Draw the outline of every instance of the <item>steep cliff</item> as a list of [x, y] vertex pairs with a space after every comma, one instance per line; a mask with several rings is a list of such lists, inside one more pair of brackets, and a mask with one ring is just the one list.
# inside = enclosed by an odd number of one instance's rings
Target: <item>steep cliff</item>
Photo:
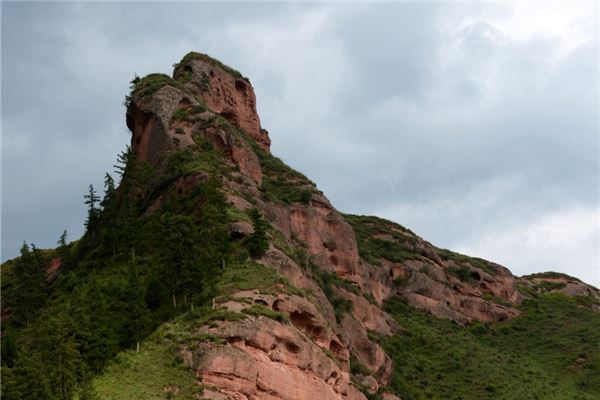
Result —
[[[579, 300], [571, 306], [586, 308], [585, 317], [597, 325], [600, 291], [573, 278], [552, 274], [517, 278], [504, 266], [437, 248], [399, 224], [374, 217], [345, 215], [336, 210], [314, 183], [270, 154], [269, 134], [261, 126], [251, 82], [238, 72], [205, 55], [191, 52], [175, 65], [173, 77], [156, 73], [134, 81], [127, 102], [126, 122], [133, 135], [121, 185], [106, 203], [97, 231], [87, 233], [74, 251], [57, 250], [47, 268], [49, 286], [66, 287], [65, 276], [83, 265], [106, 271], [124, 263], [137, 265], [145, 285], [145, 300], [160, 327], [141, 344], [141, 352], [128, 352], [94, 381], [102, 398], [138, 398], [149, 395], [150, 385], [138, 388], [152, 362], [160, 364], [165, 354], [176, 354], [182, 365], [194, 374], [185, 385], [185, 373], [165, 364], [161, 368], [172, 373], [169, 378], [157, 377], [157, 398], [264, 399], [382, 399], [441, 398], [431, 385], [459, 394], [460, 390], [444, 387], [442, 360], [412, 368], [410, 346], [415, 346], [414, 360], [422, 356], [411, 339], [450, 338], [481, 327], [492, 337], [495, 327], [512, 326], [531, 317], [531, 301], [544, 303], [558, 292]], [[597, 369], [600, 361], [585, 344], [579, 345], [582, 373], [572, 378], [589, 380], [588, 368]], [[472, 396], [455, 398], [494, 398], [502, 387], [485, 384], [471, 390]], [[415, 383], [427, 368], [436, 372], [440, 382]], [[577, 393], [591, 399], [599, 385], [595, 383]], [[487, 357], [494, 345], [486, 342], [476, 350]], [[122, 236], [109, 234], [113, 226], [121, 226]], [[168, 227], [173, 225], [177, 235], [173, 243]], [[60, 265], [71, 257], [71, 270]], [[173, 276], [183, 270], [180, 284]]]
[[[439, 249], [399, 225], [376, 218], [340, 214], [314, 184], [269, 155], [269, 138], [260, 125], [253, 88], [246, 78], [206, 56], [191, 53], [175, 66], [174, 82], [168, 82], [151, 94], [137, 92], [147, 84], [143, 79], [135, 88], [128, 114], [128, 125], [132, 130], [132, 146], [142, 158], [158, 164], [161, 155], [194, 145], [200, 136], [221, 153], [233, 172], [222, 177], [224, 189], [231, 205], [243, 221], [245, 212], [256, 206], [270, 224], [270, 246], [258, 262], [268, 268], [273, 268], [293, 285], [309, 294], [303, 297], [272, 288], [267, 295], [259, 289], [235, 291], [217, 299], [213, 306], [240, 313], [255, 306], [285, 315], [283, 322], [262, 317], [220, 322], [211, 328], [199, 327], [202, 331], [219, 337], [226, 345], [203, 345], [189, 361], [203, 384], [210, 388], [203, 395], [212, 398], [307, 399], [314, 397], [358, 399], [389, 385], [394, 364], [378, 343], [372, 340], [373, 334], [388, 336], [401, 333], [402, 329], [380, 306], [391, 297], [400, 296], [413, 306], [460, 323], [505, 321], [519, 315], [518, 306], [527, 295], [517, 289], [521, 281], [500, 265]], [[576, 293], [600, 299], [598, 291], [589, 287]], [[351, 358], [366, 369], [352, 375], [350, 365]], [[540, 283], [534, 279], [522, 284], [535, 286]]]

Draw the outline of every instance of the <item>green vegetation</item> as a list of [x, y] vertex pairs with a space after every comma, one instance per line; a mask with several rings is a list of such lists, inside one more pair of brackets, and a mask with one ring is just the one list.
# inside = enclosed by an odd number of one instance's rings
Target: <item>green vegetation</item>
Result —
[[186, 91], [182, 85], [167, 75], [158, 73], [154, 73], [148, 75], [143, 78], [135, 77], [130, 83], [130, 92], [126, 97], [124, 103], [125, 107], [129, 107], [134, 95], [138, 95], [141, 100], [145, 102], [149, 100], [156, 91], [167, 85]]
[[443, 249], [438, 248], [437, 251], [440, 257], [444, 260], [450, 260], [454, 261], [458, 265], [464, 267], [467, 263], [474, 267], [476, 267], [488, 272], [494, 274], [494, 272], [492, 268], [487, 261], [479, 258], [467, 256], [462, 254]]
[[295, 294], [301, 296], [306, 296], [306, 292], [291, 285], [288, 280], [279, 274], [272, 268], [253, 262], [246, 262], [238, 265], [229, 266], [224, 269], [221, 277], [218, 283], [219, 295], [225, 296], [241, 290], [249, 290], [256, 289], [260, 292], [266, 294], [273, 294], [284, 293]]
[[268, 248], [269, 244], [266, 233], [267, 232], [268, 224], [262, 217], [257, 209], [253, 208], [250, 212], [250, 218], [251, 218], [254, 231], [248, 239], [248, 248], [250, 255], [254, 258], [258, 258], [262, 257]]
[[580, 282], [580, 280], [567, 274], [558, 272], [550, 271], [545, 271], [547, 272], [535, 273], [523, 276], [523, 278], [531, 279], [536, 278], [553, 278], [558, 279], [558, 278], [567, 280], [568, 281], [573, 281]]
[[[379, 265], [382, 258], [395, 262], [401, 262], [409, 260], [419, 260], [428, 257], [427, 253], [418, 246], [418, 239], [414, 233], [403, 226], [381, 218], [370, 216], [362, 216], [346, 214], [345, 219], [353, 228], [356, 234], [360, 257], [373, 265]], [[443, 260], [453, 260], [457, 266], [451, 272], [460, 279], [467, 282], [475, 282], [468, 273], [468, 264], [493, 274], [493, 267], [485, 260], [464, 255], [443, 249], [435, 248], [435, 250]], [[386, 239], [381, 235], [387, 235]]]
[[[251, 139], [246, 140], [253, 148], [259, 159], [263, 175], [263, 181], [261, 189], [265, 199], [282, 204], [291, 204], [295, 203], [310, 204], [315, 187], [314, 183], [299, 172], [289, 167], [278, 158], [272, 155], [267, 153], [261, 148]], [[246, 134], [241, 132], [242, 136], [247, 138]]]
[[191, 351], [196, 350], [198, 346], [204, 343], [224, 344], [223, 340], [211, 334], [198, 332], [196, 328], [206, 324], [210, 326], [217, 321], [237, 321], [246, 317], [242, 314], [222, 309], [213, 310], [208, 307], [202, 307], [187, 312], [160, 326], [142, 344], [140, 351], [128, 350], [121, 352], [93, 382], [94, 391], [102, 399], [128, 400], [139, 399], [189, 399], [202, 394], [202, 387], [197, 385], [194, 370], [186, 366], [180, 356], [179, 349], [184, 346]]
[[[88, 208], [83, 238], [68, 244], [66, 230], [60, 237], [57, 250], [41, 250], [24, 242], [20, 257], [1, 265], [3, 311], [9, 310], [10, 317], [2, 324], [2, 399], [50, 399], [55, 400], [200, 398], [203, 388], [197, 385], [195, 375], [182, 358], [182, 348], [196, 353], [209, 345], [225, 345], [223, 339], [197, 328], [206, 325], [213, 328], [223, 321], [239, 321], [250, 316], [263, 316], [287, 324], [288, 315], [256, 303], [239, 312], [213, 308], [213, 300], [228, 300], [236, 291], [255, 290], [264, 294], [286, 294], [310, 297], [312, 293], [295, 287], [275, 269], [258, 263], [268, 249], [270, 241], [295, 261], [318, 284], [333, 307], [338, 321], [353, 311], [352, 303], [341, 295], [343, 289], [376, 303], [372, 296], [362, 294], [356, 285], [312, 264], [304, 244], [286, 240], [281, 232], [271, 227], [256, 208], [244, 213], [227, 205], [220, 177], [236, 178], [232, 169], [202, 131], [212, 124], [224, 128], [237, 140], [246, 140], [258, 156], [263, 173], [262, 198], [282, 205], [310, 204], [318, 191], [311, 181], [259, 147], [248, 135], [217, 115], [199, 118], [207, 108], [202, 104], [178, 110], [171, 120], [194, 122], [193, 145], [159, 160], [155, 166], [139, 160], [130, 147], [120, 154], [115, 167], [120, 180], [118, 187], [110, 174], [105, 174], [103, 195], [90, 185], [83, 199]], [[530, 289], [520, 288], [532, 298], [522, 304], [519, 318], [496, 324], [474, 323], [466, 328], [407, 306], [399, 297], [392, 297], [384, 307], [406, 331], [401, 335], [388, 337], [369, 331], [369, 338], [379, 342], [394, 361], [395, 368], [389, 389], [406, 400], [417, 399], [559, 399], [588, 400], [600, 398], [600, 314], [591, 310], [595, 299], [569, 297], [554, 292], [566, 284], [547, 280]], [[381, 218], [345, 215], [356, 232], [361, 258], [376, 266], [384, 259], [396, 262], [431, 258], [431, 250], [410, 230]], [[148, 101], [156, 91], [168, 84], [184, 91], [191, 59], [202, 59], [243, 80], [240, 73], [201, 53], [189, 53], [175, 66], [177, 81], [159, 73], [133, 79], [126, 105], [134, 98]], [[469, 270], [473, 266], [494, 273], [493, 263], [437, 248], [440, 258], [454, 262], [447, 272], [470, 284], [480, 279]], [[251, 221], [255, 232], [244, 239], [230, 234], [230, 221]], [[373, 373], [352, 355], [349, 367], [355, 378]], [[62, 263], [58, 277], [47, 278], [43, 269], [60, 259]], [[526, 278], [578, 280], [559, 273], [534, 274]], [[369, 400], [380, 399], [380, 393], [369, 394], [363, 383], [354, 382]], [[507, 302], [488, 293], [483, 298], [503, 305]], [[406, 286], [409, 276], [395, 280], [396, 286]], [[259, 200], [246, 193], [248, 201], [258, 207]], [[209, 78], [205, 74], [200, 85], [208, 90]], [[341, 363], [329, 349], [322, 350], [337, 363]], [[433, 271], [427, 264], [419, 271], [429, 275]]]
[[353, 285], [348, 281], [342, 279], [334, 273], [328, 272], [321, 269], [317, 266], [311, 263], [309, 264], [312, 274], [313, 279], [318, 283], [327, 298], [333, 307], [335, 312], [336, 319], [339, 323], [346, 313], [351, 313], [353, 309], [352, 303], [348, 300], [342, 297], [337, 293], [336, 288], [342, 287], [348, 291], [358, 294], [360, 293], [357, 287]]
[[473, 276], [472, 276], [469, 268], [463, 265], [457, 267], [456, 266], [452, 266], [447, 269], [447, 272], [452, 275], [464, 282], [473, 283], [477, 282], [476, 281]]
[[[402, 262], [408, 260], [416, 260], [421, 258], [416, 247], [416, 236], [409, 230], [399, 225], [377, 217], [352, 215], [346, 214], [344, 216], [346, 220], [353, 228], [356, 234], [359, 251], [361, 258], [373, 265], [379, 265], [382, 258], [395, 262]], [[390, 235], [390, 240], [384, 240], [373, 236], [378, 234], [385, 234]]]
[[174, 65], [174, 76], [176, 76], [183, 73], [182, 69], [189, 63], [194, 60], [200, 60], [222, 69], [234, 77], [240, 79], [246, 79], [240, 72], [205, 54], [197, 52], [189, 52], [184, 56], [180, 62]]
[[177, 356], [173, 341], [159, 334], [155, 334], [145, 341], [141, 351], [129, 350], [120, 353], [109, 365], [103, 373], [95, 380], [93, 386], [100, 399], [113, 400], [164, 399], [190, 399], [202, 393], [202, 388], [195, 383], [195, 374], [193, 370], [184, 366]]
[[395, 366], [394, 377], [389, 387], [404, 399], [524, 399], [597, 399], [600, 395], [600, 315], [587, 307], [586, 299], [572, 298], [559, 294], [545, 294], [523, 303], [521, 316], [512, 320], [492, 325], [478, 323], [468, 328], [464, 328], [450, 321], [439, 319], [409, 306], [398, 298], [393, 298], [384, 307], [406, 330], [404, 335], [389, 337], [377, 336], [387, 353], [393, 358]]
[[175, 111], [172, 116], [170, 122], [171, 126], [175, 121], [181, 121], [190, 122], [194, 123], [204, 121], [196, 115], [203, 113], [209, 109], [202, 103], [197, 105], [186, 108], [180, 108]]
[[256, 316], [264, 316], [276, 320], [280, 322], [285, 323], [289, 322], [289, 318], [285, 313], [277, 311], [263, 305], [259, 304], [255, 304], [250, 307], [244, 309], [242, 312], [249, 315]]
[[567, 286], [565, 282], [541, 281], [538, 285], [539, 289], [543, 291], [550, 291], [559, 290], [564, 288]]
[[372, 371], [363, 364], [353, 355], [351, 355], [350, 360], [350, 371], [352, 375], [363, 375], [367, 376], [372, 374]]
[[[81, 399], [92, 397], [91, 376], [103, 372], [119, 352], [139, 347], [145, 337], [157, 327], [183, 313], [201, 309], [220, 290], [229, 290], [237, 286], [253, 286], [245, 279], [238, 285], [239, 271], [254, 272], [255, 283], [262, 280], [267, 291], [278, 285], [291, 292], [296, 290], [271, 269], [250, 263], [247, 244], [233, 242], [229, 235], [229, 208], [222, 193], [220, 181], [214, 178], [190, 181], [184, 190], [177, 184], [191, 170], [190, 165], [200, 161], [217, 170], [219, 154], [202, 144], [169, 157], [159, 168], [152, 168], [147, 163], [138, 161], [130, 148], [120, 154], [115, 168], [121, 179], [118, 191], [110, 174], [105, 176], [105, 191], [103, 199], [91, 186], [85, 198], [88, 209], [85, 234], [81, 240], [67, 245], [64, 234], [58, 249], [45, 252], [24, 244], [21, 257], [2, 265], [2, 304], [13, 309], [13, 317], [1, 326], [5, 336], [2, 342], [2, 392], [5, 399], [39, 398], [70, 399], [76, 394]], [[50, 285], [44, 280], [43, 269], [55, 255], [64, 257], [58, 278]], [[134, 360], [156, 356], [155, 348], [137, 356], [132, 350], [125, 353]], [[152, 212], [147, 209], [160, 198], [163, 206]], [[230, 314], [220, 312], [216, 317], [232, 318]], [[212, 340], [206, 336], [197, 340]]]

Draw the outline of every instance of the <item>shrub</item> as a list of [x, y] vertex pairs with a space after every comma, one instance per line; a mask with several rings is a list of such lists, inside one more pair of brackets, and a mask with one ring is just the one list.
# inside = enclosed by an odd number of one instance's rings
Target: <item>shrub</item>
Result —
[[285, 313], [278, 311], [272, 309], [263, 305], [259, 304], [255, 304], [250, 307], [242, 310], [243, 313], [254, 316], [264, 316], [278, 321], [279, 322], [285, 323], [289, 322], [289, 318]]

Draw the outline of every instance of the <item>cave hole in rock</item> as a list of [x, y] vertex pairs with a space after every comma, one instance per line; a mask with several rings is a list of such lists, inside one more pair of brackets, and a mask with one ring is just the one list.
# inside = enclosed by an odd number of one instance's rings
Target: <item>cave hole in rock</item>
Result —
[[245, 341], [239, 336], [232, 336], [226, 338], [227, 343], [232, 344], [234, 344], [239, 343]]
[[237, 115], [230, 111], [224, 111], [219, 114], [229, 122], [237, 126]]
[[187, 108], [191, 106], [192, 105], [191, 101], [187, 98], [183, 98], [178, 102], [178, 106], [185, 108]]
[[192, 70], [191, 66], [187, 65], [183, 67], [183, 73], [184, 75], [188, 75], [189, 73], [189, 75], [193, 74], [193, 70]]
[[294, 354], [298, 354], [300, 352], [301, 348], [295, 343], [286, 340], [284, 343], [285, 348], [290, 352]]
[[235, 90], [241, 93], [246, 94], [246, 84], [241, 80], [236, 80], [235, 83]]
[[314, 322], [314, 316], [309, 313], [298, 311], [294, 311], [289, 314], [290, 320], [295, 327], [313, 337], [322, 338], [325, 329]]
[[479, 272], [475, 271], [471, 271], [470, 274], [471, 278], [476, 279], [474, 280], [480, 281], [481, 279], [481, 274], [480, 276]]
[[337, 356], [339, 356], [343, 351], [343, 347], [341, 344], [334, 340], [331, 340], [329, 348], [330, 352], [331, 351]]

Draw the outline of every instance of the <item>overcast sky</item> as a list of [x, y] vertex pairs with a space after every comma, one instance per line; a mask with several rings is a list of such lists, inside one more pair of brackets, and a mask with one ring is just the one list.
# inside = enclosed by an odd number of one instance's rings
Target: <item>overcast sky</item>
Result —
[[271, 133], [273, 153], [311, 178], [342, 212], [379, 215], [401, 223], [438, 246], [500, 262], [518, 275], [548, 270], [564, 271], [600, 287], [600, 253], [599, 6], [588, 2], [577, 5], [432, 3], [426, 4], [350, 4], [52, 3], [2, 3], [2, 261], [15, 256], [23, 240], [52, 248], [65, 228], [74, 240], [82, 234], [85, 211], [82, 196], [90, 182], [100, 188], [104, 172], [111, 171], [117, 154], [129, 141], [122, 102], [133, 74], [172, 73], [172, 65], [190, 50], [208, 53], [249, 76], [255, 88], [262, 125]]

